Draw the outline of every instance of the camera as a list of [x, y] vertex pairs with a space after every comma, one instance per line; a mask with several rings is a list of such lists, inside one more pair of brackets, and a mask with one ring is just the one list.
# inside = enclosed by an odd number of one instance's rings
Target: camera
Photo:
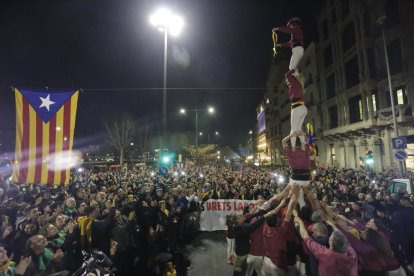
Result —
[[77, 271], [72, 274], [72, 276], [85, 276], [89, 273], [98, 270], [102, 272], [102, 274], [109, 275], [113, 275], [116, 270], [113, 263], [107, 255], [101, 251], [93, 250], [89, 255], [86, 251], [82, 251], [83, 259], [84, 260], [82, 265]]

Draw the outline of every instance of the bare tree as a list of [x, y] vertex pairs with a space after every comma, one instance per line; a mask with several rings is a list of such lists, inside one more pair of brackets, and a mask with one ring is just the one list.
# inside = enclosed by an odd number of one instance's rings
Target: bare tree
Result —
[[123, 165], [125, 156], [125, 151], [127, 147], [131, 141], [132, 133], [134, 126], [134, 122], [128, 115], [124, 114], [110, 121], [106, 121], [104, 124], [108, 134], [109, 145], [110, 144], [113, 146], [119, 151], [120, 161], [120, 165]]

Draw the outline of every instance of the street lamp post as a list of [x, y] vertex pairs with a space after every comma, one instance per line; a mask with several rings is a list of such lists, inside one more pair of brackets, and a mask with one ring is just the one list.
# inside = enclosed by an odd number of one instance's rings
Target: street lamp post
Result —
[[167, 71], [168, 49], [168, 34], [175, 36], [179, 35], [181, 31], [184, 24], [183, 19], [177, 15], [176, 15], [167, 9], [161, 8], [154, 13], [150, 17], [150, 23], [155, 26], [164, 33], [164, 48], [163, 71], [163, 122], [163, 143], [166, 144], [167, 114]]
[[201, 112], [207, 111], [209, 114], [213, 114], [215, 111], [213, 107], [209, 107], [206, 109], [201, 109], [197, 108], [189, 110], [187, 110], [183, 108], [180, 109], [180, 113], [182, 114], [186, 114], [188, 112], [194, 112], [195, 114], [195, 141], [196, 159], [196, 164], [198, 160], [198, 135], [202, 135], [202, 132], [199, 133], [198, 128], [198, 113]]
[[[388, 82], [390, 99], [391, 103], [392, 116], [393, 120], [394, 135], [395, 137], [399, 137], [399, 133], [397, 125], [396, 115], [395, 110], [395, 106], [392, 88], [391, 74], [390, 71], [388, 54], [387, 49], [385, 32], [384, 23], [386, 19], [386, 16], [382, 16], [375, 22], [381, 25], [382, 31], [382, 36], [384, 49], [386, 66]], [[401, 175], [404, 174], [404, 170], [403, 161], [399, 161], [399, 168]]]

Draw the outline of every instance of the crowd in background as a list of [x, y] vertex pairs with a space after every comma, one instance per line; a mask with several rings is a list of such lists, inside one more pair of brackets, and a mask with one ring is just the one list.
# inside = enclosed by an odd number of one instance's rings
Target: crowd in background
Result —
[[[209, 199], [246, 199], [266, 201], [282, 191], [288, 181], [289, 171], [287, 167], [246, 167], [241, 171], [232, 171], [230, 166], [222, 165], [188, 167], [184, 169], [171, 169], [164, 175], [157, 171], [143, 168], [127, 168], [97, 171], [93, 170], [73, 171], [69, 186], [14, 185], [6, 182], [1, 183], [0, 196], [2, 222], [0, 232], [0, 275], [50, 275], [54, 273], [71, 274], [78, 270], [95, 275], [102, 274], [104, 268], [115, 267], [117, 275], [186, 275], [189, 259], [182, 249], [196, 235], [200, 203]], [[414, 250], [413, 197], [401, 191], [393, 194], [388, 189], [392, 179], [398, 176], [392, 171], [378, 173], [372, 172], [330, 168], [316, 170], [308, 197], [313, 202], [321, 202], [323, 206], [334, 206], [338, 217], [347, 222], [341, 225], [346, 233], [348, 227], [356, 227], [374, 219], [389, 240], [391, 250], [400, 264], [409, 269], [413, 261]], [[312, 221], [310, 216], [315, 209], [299, 211], [303, 221]], [[358, 236], [354, 230], [349, 229], [350, 233]]]

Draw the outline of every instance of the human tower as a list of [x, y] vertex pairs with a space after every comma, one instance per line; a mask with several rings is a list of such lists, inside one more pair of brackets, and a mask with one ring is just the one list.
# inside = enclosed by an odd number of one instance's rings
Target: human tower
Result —
[[[308, 185], [311, 177], [310, 170], [310, 152], [305, 133], [302, 130], [303, 123], [307, 113], [304, 96], [303, 77], [299, 72], [298, 65], [304, 53], [302, 24], [300, 18], [294, 17], [288, 21], [287, 26], [282, 26], [271, 29], [273, 33], [281, 32], [291, 34], [291, 40], [286, 42], [275, 44], [275, 48], [282, 47], [290, 47], [292, 51], [288, 72], [285, 75], [285, 80], [289, 90], [289, 98], [291, 102], [291, 127], [290, 134], [282, 140], [282, 145], [290, 167], [292, 172], [290, 178], [289, 185], [295, 184], [304, 187]], [[300, 206], [305, 205], [303, 189], [301, 189], [298, 200]]]

